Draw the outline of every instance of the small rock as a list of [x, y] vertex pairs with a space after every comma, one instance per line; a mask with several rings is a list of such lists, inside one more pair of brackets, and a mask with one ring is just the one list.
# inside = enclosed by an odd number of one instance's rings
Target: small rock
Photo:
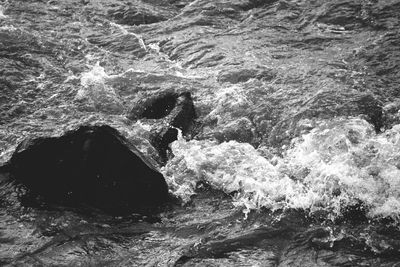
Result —
[[191, 95], [189, 92], [178, 93], [172, 92], [162, 92], [162, 93], [152, 96], [135, 104], [131, 110], [128, 116], [131, 119], [143, 119], [160, 120], [152, 127], [151, 131], [153, 134], [152, 143], [158, 150], [162, 158], [166, 158], [167, 155], [168, 145], [177, 139], [178, 133], [178, 129], [182, 131], [183, 135], [189, 134], [194, 124], [196, 114]]

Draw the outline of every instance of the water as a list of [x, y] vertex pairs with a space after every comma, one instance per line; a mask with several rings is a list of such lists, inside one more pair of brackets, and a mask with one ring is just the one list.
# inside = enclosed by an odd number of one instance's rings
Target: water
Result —
[[[296, 139], [282, 157], [266, 158], [251, 145], [234, 141], [219, 143], [208, 141], [186, 141], [182, 138], [172, 144], [172, 149], [175, 156], [167, 165], [164, 171], [175, 193], [185, 200], [189, 200], [191, 195], [195, 193], [196, 184], [200, 181], [204, 182], [229, 194], [235, 193], [234, 204], [246, 207], [247, 211], [264, 207], [270, 210], [301, 209], [313, 213], [322, 211], [327, 212], [327, 219], [334, 221], [347, 208], [361, 203], [371, 219], [380, 218], [391, 218], [397, 222], [399, 218], [399, 168], [399, 125], [394, 126], [383, 135], [376, 135], [372, 126], [363, 119], [338, 119], [320, 122], [311, 132]], [[188, 175], [197, 179], [187, 179]]]
[[[165, 207], [161, 213], [150, 217], [134, 214], [123, 217], [113, 217], [94, 210], [81, 211], [62, 207], [41, 208], [22, 206], [18, 197], [20, 188], [11, 182], [1, 182], [0, 262], [5, 265], [188, 266], [397, 266], [400, 261], [400, 181], [400, 124], [398, 90], [400, 2], [396, 0], [318, 1], [249, 1], [245, 0], [229, 1], [126, 1], [112, 0], [24, 1], [0, 1], [0, 163], [7, 162], [18, 143], [27, 137], [58, 135], [80, 124], [107, 124], [115, 127], [159, 167], [177, 201]], [[151, 119], [129, 120], [129, 110], [141, 99], [169, 90], [191, 93], [198, 117], [195, 131], [189, 136], [182, 136], [170, 146], [174, 156], [164, 165], [150, 141], [151, 131], [159, 122]]]

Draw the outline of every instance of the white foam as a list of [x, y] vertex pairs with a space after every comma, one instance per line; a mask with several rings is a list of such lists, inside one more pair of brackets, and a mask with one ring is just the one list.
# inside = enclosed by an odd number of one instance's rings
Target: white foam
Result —
[[77, 93], [76, 98], [80, 100], [86, 100], [92, 104], [96, 109], [110, 113], [119, 113], [123, 112], [124, 108], [122, 102], [119, 97], [111, 86], [107, 84], [107, 81], [113, 78], [113, 76], [109, 76], [102, 67], [97, 64], [91, 70], [87, 72], [82, 74], [80, 80], [82, 86]]
[[198, 181], [204, 181], [228, 193], [239, 191], [235, 198], [235, 204], [248, 210], [266, 207], [272, 210], [293, 208], [307, 210], [311, 213], [322, 210], [328, 213], [332, 220], [341, 214], [343, 208], [357, 204], [361, 201], [366, 207], [371, 218], [390, 217], [400, 221], [400, 125], [380, 135], [376, 135], [372, 126], [362, 119], [337, 119], [331, 122], [321, 122], [318, 127], [294, 142], [283, 158], [274, 158], [274, 164], [262, 156], [258, 151], [248, 144], [232, 141], [219, 144], [211, 141], [184, 141], [181, 137], [171, 145], [175, 157], [162, 169], [173, 192], [185, 200], [189, 200]]
[[96, 84], [103, 83], [107, 77], [109, 77], [106, 73], [103, 67], [100, 66], [98, 62], [90, 71], [82, 74], [81, 79], [81, 85], [85, 87]]

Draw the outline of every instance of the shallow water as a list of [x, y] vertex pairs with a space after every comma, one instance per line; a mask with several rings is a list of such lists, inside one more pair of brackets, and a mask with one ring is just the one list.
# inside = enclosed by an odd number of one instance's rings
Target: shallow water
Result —
[[[177, 200], [162, 208], [157, 215], [146, 217], [135, 214], [123, 217], [113, 217], [92, 209], [80, 210], [56, 206], [46, 207], [24, 207], [18, 197], [22, 188], [2, 177], [0, 219], [0, 262], [5, 265], [38, 266], [48, 265], [151, 266], [397, 266], [400, 262], [400, 162], [399, 41], [400, 1], [319, 1], [264, 1], [246, 0], [224, 1], [195, 0], [173, 1], [72, 0], [64, 1], [0, 1], [0, 163], [7, 162], [18, 143], [27, 137], [58, 135], [80, 124], [107, 124], [116, 128], [159, 166]], [[180, 138], [171, 145], [172, 155], [165, 165], [149, 141], [151, 129], [159, 122], [151, 119], [131, 120], [129, 114], [133, 104], [156, 93], [171, 90], [192, 93], [199, 126], [191, 134]]]

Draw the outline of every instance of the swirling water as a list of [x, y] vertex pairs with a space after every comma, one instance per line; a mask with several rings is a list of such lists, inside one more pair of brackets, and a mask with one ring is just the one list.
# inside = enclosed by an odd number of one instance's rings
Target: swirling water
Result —
[[0, 260], [1, 264], [41, 266], [45, 265], [164, 266], [394, 266], [400, 262], [400, 121], [398, 96], [399, 70], [399, 1], [282, 1], [212, 1], [204, 0], [188, 1], [52, 0], [0, 1], [0, 114], [0, 161], [6, 162], [19, 142], [27, 137], [59, 134], [80, 124], [108, 124], [116, 128], [154, 162], [160, 159], [149, 141], [151, 128], [159, 122], [152, 120], [131, 121], [128, 116], [133, 103], [162, 91], [192, 92], [200, 127], [192, 136], [181, 137], [171, 145], [173, 155], [161, 169], [173, 194], [179, 199], [154, 217], [132, 216], [114, 217], [92, 210], [84, 212], [64, 207], [23, 207], [18, 198], [18, 187], [9, 182], [1, 184]]

